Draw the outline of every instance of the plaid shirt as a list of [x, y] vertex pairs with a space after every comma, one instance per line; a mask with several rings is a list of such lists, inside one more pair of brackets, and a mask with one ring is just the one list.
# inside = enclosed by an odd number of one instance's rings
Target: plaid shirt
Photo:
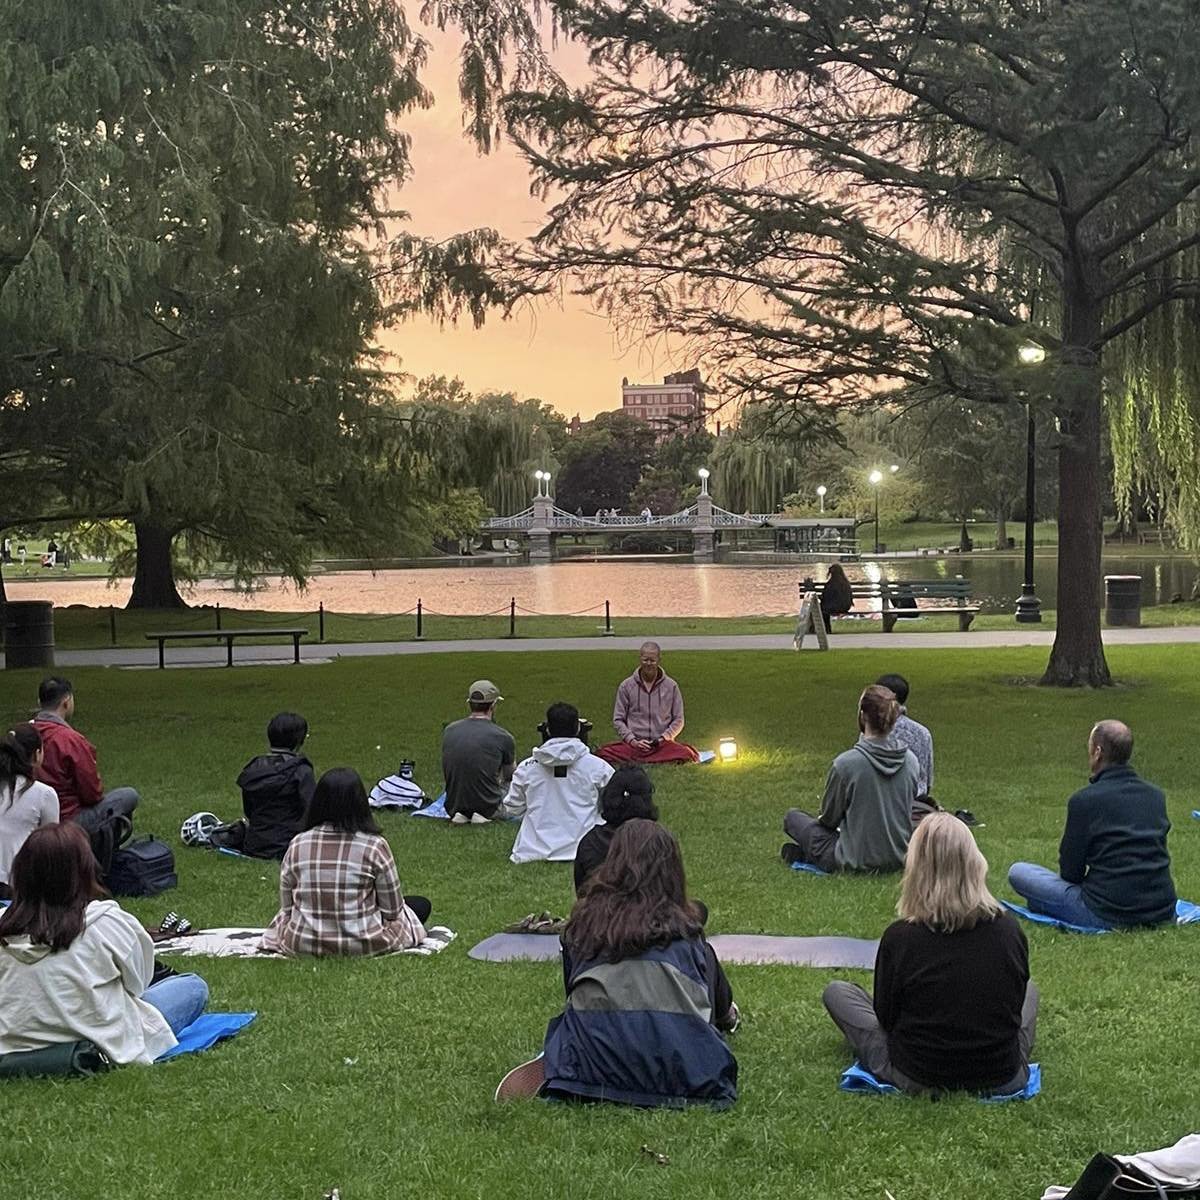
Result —
[[294, 837], [282, 861], [280, 884], [280, 910], [263, 936], [263, 948], [285, 953], [323, 956], [380, 954], [415, 946], [426, 936], [422, 924], [404, 902], [394, 858], [384, 837], [361, 832], [350, 835], [324, 824]]

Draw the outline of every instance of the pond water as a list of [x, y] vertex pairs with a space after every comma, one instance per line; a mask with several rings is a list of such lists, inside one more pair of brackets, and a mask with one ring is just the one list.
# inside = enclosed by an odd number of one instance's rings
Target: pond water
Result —
[[[283, 611], [315, 609], [320, 600], [332, 611], [373, 613], [404, 612], [414, 607], [419, 597], [428, 611], [449, 615], [481, 614], [503, 609], [514, 596], [521, 610], [547, 614], [570, 614], [598, 609], [611, 600], [613, 614], [723, 617], [791, 613], [797, 610], [797, 584], [804, 576], [823, 578], [826, 564], [696, 564], [688, 558], [627, 559], [598, 557], [532, 565], [488, 562], [432, 564], [385, 570], [333, 572], [316, 575], [303, 595], [279, 579], [268, 579], [251, 595], [236, 592], [226, 581], [204, 580], [186, 596], [189, 602]], [[846, 570], [852, 579], [878, 578], [880, 570], [893, 579], [969, 578], [984, 611], [1011, 612], [1022, 585], [1023, 567], [1021, 558], [964, 555], [947, 558], [903, 558], [850, 564]], [[111, 588], [102, 580], [47, 578], [5, 581], [11, 599], [52, 598], [57, 605], [123, 606], [129, 598], [130, 583], [124, 579]], [[1168, 603], [1175, 593], [1188, 597], [1199, 569], [1187, 559], [1148, 557], [1104, 560], [1105, 573], [1142, 575], [1143, 604]], [[1047, 609], [1055, 607], [1055, 557], [1036, 558], [1035, 575], [1039, 597]]]

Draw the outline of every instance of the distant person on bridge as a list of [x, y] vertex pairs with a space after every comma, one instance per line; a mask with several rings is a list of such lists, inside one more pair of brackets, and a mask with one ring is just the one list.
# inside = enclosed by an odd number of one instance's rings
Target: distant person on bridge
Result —
[[696, 762], [699, 756], [695, 748], [677, 740], [684, 726], [684, 710], [681, 692], [677, 683], [664, 672], [661, 666], [661, 649], [657, 643], [647, 642], [641, 647], [639, 669], [619, 686], [614, 707], [613, 723], [622, 740], [600, 747], [596, 753], [615, 766], [627, 764], [680, 763]]
[[649, 507], [645, 506], [641, 512], [641, 515], [645, 522], [649, 525], [652, 521], [652, 513]]

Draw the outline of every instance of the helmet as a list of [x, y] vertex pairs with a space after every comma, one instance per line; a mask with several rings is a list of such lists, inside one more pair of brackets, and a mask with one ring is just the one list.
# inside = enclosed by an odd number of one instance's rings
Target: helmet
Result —
[[195, 846], [208, 846], [211, 833], [222, 824], [221, 819], [211, 812], [199, 812], [190, 816], [183, 822], [180, 832], [181, 839], [186, 845]]

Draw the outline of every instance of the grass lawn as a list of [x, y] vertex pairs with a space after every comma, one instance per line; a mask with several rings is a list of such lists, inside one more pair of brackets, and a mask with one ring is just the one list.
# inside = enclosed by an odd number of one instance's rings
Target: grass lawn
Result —
[[[1035, 1057], [1043, 1064], [1044, 1093], [1032, 1103], [989, 1106], [965, 1098], [938, 1102], [844, 1096], [835, 1087], [848, 1055], [818, 1000], [828, 978], [866, 973], [736, 966], [728, 972], [746, 1020], [735, 1038], [742, 1096], [730, 1113], [671, 1113], [525, 1103], [498, 1108], [490, 1096], [504, 1070], [536, 1050], [563, 996], [556, 966], [475, 964], [465, 953], [475, 941], [531, 910], [570, 908], [570, 865], [508, 863], [513, 827], [470, 828], [384, 817], [406, 887], [432, 897], [436, 920], [457, 929], [460, 940], [438, 957], [351, 962], [201, 962], [217, 1010], [258, 1009], [259, 1022], [226, 1047], [159, 1067], [125, 1069], [91, 1081], [9, 1083], [5, 1089], [2, 1152], [5, 1197], [315, 1200], [336, 1185], [343, 1200], [443, 1197], [811, 1198], [852, 1200], [996, 1200], [1038, 1196], [1049, 1182], [1071, 1183], [1094, 1150], [1129, 1151], [1168, 1144], [1196, 1126], [1198, 928], [1086, 938], [1030, 928], [1031, 960], [1043, 997]], [[1200, 900], [1200, 828], [1194, 715], [1200, 705], [1200, 648], [1114, 648], [1110, 652], [1123, 686], [1105, 694], [1049, 692], [1023, 685], [1044, 666], [1044, 651], [671, 654], [667, 665], [686, 691], [689, 736], [702, 747], [733, 733], [744, 754], [728, 767], [660, 768], [656, 778], [663, 819], [681, 838], [693, 893], [709, 903], [712, 930], [876, 936], [893, 916], [896, 878], [822, 879], [790, 872], [777, 859], [785, 808], [816, 801], [830, 758], [853, 741], [856, 690], [883, 670], [901, 670], [914, 682], [913, 712], [935, 731], [938, 799], [976, 811], [997, 894], [1014, 857], [1053, 863], [1067, 795], [1083, 781], [1085, 732], [1098, 716], [1126, 718], [1138, 736], [1135, 764], [1168, 791], [1180, 893]], [[318, 769], [351, 763], [370, 781], [411, 755], [423, 786], [435, 790], [441, 722], [459, 716], [467, 682], [487, 675], [504, 689], [503, 722], [527, 746], [547, 702], [569, 697], [603, 729], [616, 682], [632, 665], [627, 655], [594, 653], [354, 660], [314, 666], [165, 672], [77, 669], [77, 723], [98, 745], [107, 782], [137, 784], [144, 797], [137, 824], [176, 843], [181, 885], [177, 892], [128, 905], [147, 920], [175, 907], [200, 925], [267, 922], [275, 910], [278, 868], [177, 846], [180, 820], [200, 808], [232, 817], [240, 804], [232, 782], [275, 710], [300, 710], [313, 727], [308, 749]], [[34, 672], [0, 674], [0, 717], [25, 716], [37, 680]], [[670, 1156], [659, 1167], [641, 1146]]]
[[[166, 612], [73, 606], [55, 609], [55, 643], [62, 649], [105, 648], [113, 645], [146, 648], [154, 645], [145, 638], [146, 631], [215, 629], [216, 612], [208, 607]], [[794, 615], [724, 618], [633, 616], [618, 615], [612, 619], [613, 632], [620, 636], [694, 636], [740, 634], [792, 634], [797, 619]], [[334, 643], [401, 641], [416, 640], [415, 615], [347, 614], [325, 612], [325, 642]], [[508, 637], [510, 628], [508, 615], [485, 616], [425, 616], [422, 633], [426, 640], [498, 639]], [[518, 613], [515, 629], [517, 638], [603, 636], [603, 614], [584, 616], [530, 616]], [[309, 630], [308, 647], [319, 641], [320, 624], [316, 612], [274, 612], [246, 611], [222, 606], [220, 616], [222, 628], [295, 627]], [[1187, 602], [1142, 608], [1142, 623], [1148, 627], [1169, 627], [1200, 624], [1200, 603]], [[957, 631], [954, 615], [933, 615], [899, 622], [896, 630], [906, 633]], [[976, 616], [972, 630], [1008, 630], [1016, 627], [1012, 613], [987, 613]], [[878, 619], [836, 621], [835, 632], [838, 636], [882, 633]], [[1042, 628], [1053, 629], [1056, 615], [1052, 609], [1043, 612]]]

